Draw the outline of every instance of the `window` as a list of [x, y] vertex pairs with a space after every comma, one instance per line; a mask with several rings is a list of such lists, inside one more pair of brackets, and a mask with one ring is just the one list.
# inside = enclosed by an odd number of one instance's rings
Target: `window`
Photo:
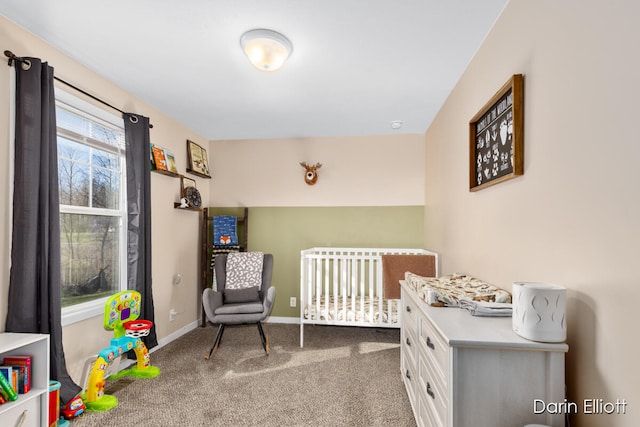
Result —
[[105, 299], [118, 291], [126, 289], [126, 221], [124, 133], [122, 118], [111, 114], [64, 92], [56, 91], [56, 108], [60, 210], [60, 232], [62, 285], [62, 325], [70, 324], [103, 313]]

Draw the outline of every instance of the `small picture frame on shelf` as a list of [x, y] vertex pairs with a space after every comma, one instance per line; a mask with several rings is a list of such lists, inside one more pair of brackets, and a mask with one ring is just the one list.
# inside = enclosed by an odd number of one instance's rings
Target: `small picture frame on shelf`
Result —
[[187, 188], [192, 187], [196, 188], [196, 181], [190, 178], [183, 176], [181, 176], [181, 193], [183, 197], [185, 196]]
[[187, 172], [206, 178], [211, 178], [209, 168], [207, 153], [205, 149], [199, 145], [192, 141], [187, 140], [187, 147], [188, 163]]

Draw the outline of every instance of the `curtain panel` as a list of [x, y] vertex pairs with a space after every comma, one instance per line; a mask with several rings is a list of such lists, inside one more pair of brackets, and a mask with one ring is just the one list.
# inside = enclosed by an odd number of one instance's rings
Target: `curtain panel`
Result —
[[153, 322], [149, 335], [141, 338], [149, 350], [158, 345], [155, 325], [151, 273], [151, 206], [150, 183], [150, 151], [149, 118], [130, 113], [124, 115], [126, 155], [128, 230], [127, 243], [127, 280], [128, 289], [139, 291], [142, 298], [140, 318]]
[[63, 403], [68, 402], [82, 390], [70, 377], [67, 371], [62, 342], [61, 309], [61, 267], [57, 143], [53, 68], [36, 58], [23, 58], [16, 62], [15, 165], [10, 283], [6, 324], [6, 332], [41, 333], [50, 335], [50, 377], [61, 383], [60, 396]]

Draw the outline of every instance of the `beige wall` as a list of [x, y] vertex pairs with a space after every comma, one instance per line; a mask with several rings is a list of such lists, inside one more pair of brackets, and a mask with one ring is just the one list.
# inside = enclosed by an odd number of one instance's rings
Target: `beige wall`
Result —
[[[211, 196], [212, 204], [219, 206], [388, 206], [423, 205], [424, 201], [424, 139], [422, 134], [399, 135], [344, 137], [219, 141], [211, 141], [210, 163], [212, 167]], [[309, 164], [321, 163], [318, 181], [313, 187], [304, 182], [305, 170], [298, 164], [303, 161]]]
[[[636, 426], [640, 421], [640, 404], [636, 304], [640, 296], [640, 283], [636, 269], [640, 252], [640, 206], [638, 170], [640, 155], [637, 126], [640, 91], [640, 58], [637, 53], [640, 42], [640, 3], [633, 0], [607, 2], [591, 0], [539, 1], [511, 0], [426, 134], [425, 245], [441, 253], [443, 273], [466, 272], [511, 290], [512, 281], [547, 281], [568, 287], [568, 335], [567, 376], [568, 398], [582, 405], [583, 399], [600, 398], [610, 401], [625, 399], [629, 402], [627, 415], [584, 415], [583, 410], [571, 425], [588, 426]], [[525, 74], [525, 175], [474, 193], [468, 191], [468, 121], [514, 73]]]
[[[179, 333], [182, 329], [194, 323], [199, 314], [199, 304], [197, 294], [198, 226], [199, 215], [194, 212], [177, 211], [172, 204], [179, 199], [179, 180], [158, 174], [152, 174], [153, 286], [157, 333], [160, 340]], [[173, 150], [176, 155], [179, 170], [184, 171], [186, 167], [186, 139], [206, 145], [208, 141], [127, 93], [92, 70], [86, 68], [0, 16], [0, 38], [3, 50], [8, 49], [20, 56], [33, 56], [41, 58], [54, 67], [57, 76], [90, 92], [121, 109], [150, 117], [153, 127], [150, 132], [152, 142]], [[9, 282], [10, 236], [10, 210], [9, 195], [12, 184], [10, 177], [10, 148], [13, 144], [9, 137], [10, 69], [3, 60], [0, 66], [0, 196], [4, 202], [0, 211], [0, 330], [4, 330]], [[103, 330], [101, 317], [98, 317], [63, 328], [63, 337], [69, 372], [76, 381], [80, 381], [84, 359], [108, 345], [112, 334]], [[172, 285], [172, 276], [177, 273], [182, 274], [182, 284]], [[174, 322], [169, 322], [170, 307], [179, 312]], [[198, 187], [206, 188], [205, 180], [190, 176], [198, 181]], [[204, 202], [208, 204], [208, 192], [203, 193]]]

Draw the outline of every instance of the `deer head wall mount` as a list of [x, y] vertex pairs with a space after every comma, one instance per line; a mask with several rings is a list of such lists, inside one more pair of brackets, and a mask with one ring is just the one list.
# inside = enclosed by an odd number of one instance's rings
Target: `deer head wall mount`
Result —
[[300, 162], [300, 165], [306, 170], [305, 175], [305, 183], [309, 185], [313, 185], [317, 182], [318, 176], [317, 171], [322, 165], [321, 163], [317, 163], [314, 165], [309, 165], [305, 162]]

